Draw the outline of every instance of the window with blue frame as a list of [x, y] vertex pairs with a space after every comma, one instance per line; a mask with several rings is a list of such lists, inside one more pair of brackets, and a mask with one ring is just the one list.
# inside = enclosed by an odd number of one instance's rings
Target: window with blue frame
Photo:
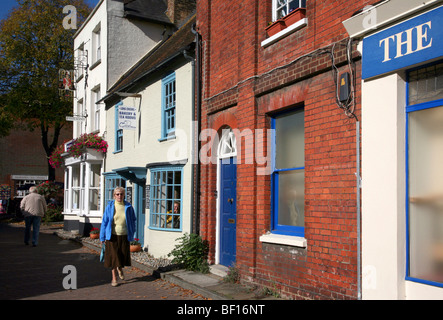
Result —
[[182, 211], [182, 171], [183, 167], [179, 166], [177, 167], [164, 167], [151, 169], [150, 203], [150, 228], [153, 229], [173, 231], [181, 231]]
[[119, 108], [122, 104], [122, 101], [115, 106], [115, 138], [114, 153], [123, 151], [123, 129], [119, 129], [119, 125], [118, 121], [119, 117]]
[[162, 79], [162, 132], [161, 139], [166, 139], [175, 135], [176, 119], [176, 80], [175, 73], [173, 73]]
[[116, 139], [116, 144], [115, 151], [118, 152], [123, 151], [123, 129], [119, 129], [117, 130]]
[[114, 199], [113, 196], [113, 192], [116, 187], [121, 187], [126, 188], [126, 180], [124, 179], [120, 176], [114, 173], [110, 173], [112, 174], [104, 174], [105, 176], [105, 180], [104, 201], [104, 206], [106, 207], [109, 201]]
[[443, 287], [443, 150], [443, 62], [408, 71], [407, 104], [406, 110], [407, 118], [407, 227], [407, 279], [427, 284]]
[[305, 146], [304, 137], [304, 109], [298, 109], [292, 111], [283, 113], [273, 117], [271, 122], [273, 135], [272, 140], [273, 151], [272, 156], [272, 173], [271, 177], [272, 181], [272, 221], [271, 232], [281, 234], [304, 237], [304, 184], [305, 179], [304, 156], [304, 150]]

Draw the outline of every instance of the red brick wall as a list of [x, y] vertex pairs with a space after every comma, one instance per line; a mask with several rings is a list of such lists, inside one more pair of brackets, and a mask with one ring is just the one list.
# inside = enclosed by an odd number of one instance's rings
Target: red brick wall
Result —
[[[257, 162], [250, 150], [245, 150], [245, 141], [241, 139], [241, 162], [237, 167], [237, 265], [244, 281], [250, 281], [279, 290], [283, 296], [298, 299], [355, 299], [357, 295], [357, 270], [356, 135], [356, 119], [345, 115], [336, 103], [336, 88], [332, 71], [332, 55], [339, 72], [350, 72], [347, 57], [348, 36], [341, 22], [373, 1], [358, 1], [348, 2], [307, 0], [308, 26], [265, 48], [260, 45], [266, 38], [265, 28], [271, 19], [271, 1], [248, 0], [242, 1], [214, 0], [197, 1], [197, 28], [203, 39], [203, 62], [202, 129], [209, 128], [219, 131], [224, 125], [241, 131], [270, 129], [270, 114], [296, 106], [304, 106], [305, 114], [305, 235], [308, 247], [302, 248], [263, 243], [258, 238], [269, 230], [271, 222], [271, 184], [269, 175], [257, 175]], [[202, 165], [201, 194], [201, 235], [211, 243], [210, 261], [215, 262], [216, 230], [216, 215], [217, 165]], [[360, 59], [354, 43], [351, 49], [357, 80], [360, 76]], [[360, 117], [360, 87], [356, 85], [355, 116]], [[252, 151], [260, 147], [252, 141]]]
[[[48, 160], [41, 141], [41, 133], [39, 129], [32, 131], [28, 131], [17, 129], [12, 130], [9, 136], [0, 138], [0, 184], [8, 184], [12, 186], [11, 175], [39, 175], [48, 176]], [[72, 139], [72, 123], [67, 123], [62, 130], [58, 140], [58, 144], [62, 143], [66, 140]], [[64, 170], [60, 168], [56, 170], [56, 181], [63, 182], [64, 178]], [[53, 136], [49, 134], [50, 142]]]

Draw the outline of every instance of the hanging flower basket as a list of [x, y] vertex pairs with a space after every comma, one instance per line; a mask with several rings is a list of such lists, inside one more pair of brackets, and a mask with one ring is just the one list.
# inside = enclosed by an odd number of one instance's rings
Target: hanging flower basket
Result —
[[[106, 141], [101, 137], [96, 134], [91, 133], [87, 134], [84, 134], [79, 137], [73, 141], [71, 145], [67, 151], [68, 155], [77, 158], [81, 156], [88, 149], [92, 149], [98, 152], [103, 153], [107, 152], [108, 145]], [[62, 158], [62, 154], [65, 153], [64, 148], [64, 144], [57, 147], [53, 152], [49, 158], [50, 165], [54, 168], [59, 168], [63, 162]]]
[[282, 30], [286, 28], [286, 26], [284, 20], [280, 19], [270, 24], [266, 29], [266, 31], [269, 37], [270, 37]]

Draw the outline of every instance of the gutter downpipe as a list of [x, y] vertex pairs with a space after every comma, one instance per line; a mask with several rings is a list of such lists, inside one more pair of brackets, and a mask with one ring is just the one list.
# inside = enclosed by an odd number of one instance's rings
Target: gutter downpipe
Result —
[[[191, 150], [191, 186], [194, 187], [195, 179], [194, 173], [195, 169], [194, 170], [195, 139], [194, 140], [195, 134], [195, 125], [193, 124], [195, 117], [195, 58], [189, 55], [187, 51], [183, 49], [183, 54], [186, 59], [191, 62], [192, 70], [192, 77], [191, 75], [192, 83], [192, 116], [191, 135], [192, 139]], [[195, 232], [194, 223], [195, 201], [193, 195], [191, 198], [191, 209], [190, 220], [191, 234]]]
[[361, 197], [361, 178], [360, 171], [361, 167], [360, 158], [360, 121], [356, 121], [356, 152], [357, 150], [356, 159], [356, 167], [357, 199], [357, 266], [358, 296], [358, 300], [362, 300], [362, 290], [361, 267], [361, 203], [360, 205]]
[[[200, 34], [195, 30], [196, 24], [192, 24], [191, 31], [195, 36], [195, 62], [194, 66], [195, 70], [194, 80], [193, 84], [197, 80], [196, 94], [197, 98], [196, 106], [197, 110], [193, 109], [193, 122], [195, 119], [195, 112], [197, 118], [196, 120], [197, 130], [194, 132], [193, 141], [197, 140], [197, 149], [194, 149], [194, 160], [193, 165], [196, 165], [195, 171], [196, 181], [195, 193], [195, 197], [192, 197], [193, 201], [193, 212], [191, 216], [195, 217], [195, 227], [193, 232], [200, 235], [200, 185], [201, 175], [199, 158], [199, 154], [201, 146], [199, 135], [201, 131], [201, 72], [200, 67], [201, 63], [200, 46]], [[192, 101], [195, 102], [195, 93], [193, 96], [194, 100]], [[195, 130], [195, 123], [193, 127]]]

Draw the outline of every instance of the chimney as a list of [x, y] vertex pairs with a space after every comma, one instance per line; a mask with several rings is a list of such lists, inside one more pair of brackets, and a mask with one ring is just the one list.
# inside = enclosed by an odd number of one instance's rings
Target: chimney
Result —
[[177, 26], [179, 26], [186, 21], [189, 16], [196, 12], [196, 0], [167, 0], [168, 7], [166, 13], [166, 14], [171, 21], [173, 23]]

